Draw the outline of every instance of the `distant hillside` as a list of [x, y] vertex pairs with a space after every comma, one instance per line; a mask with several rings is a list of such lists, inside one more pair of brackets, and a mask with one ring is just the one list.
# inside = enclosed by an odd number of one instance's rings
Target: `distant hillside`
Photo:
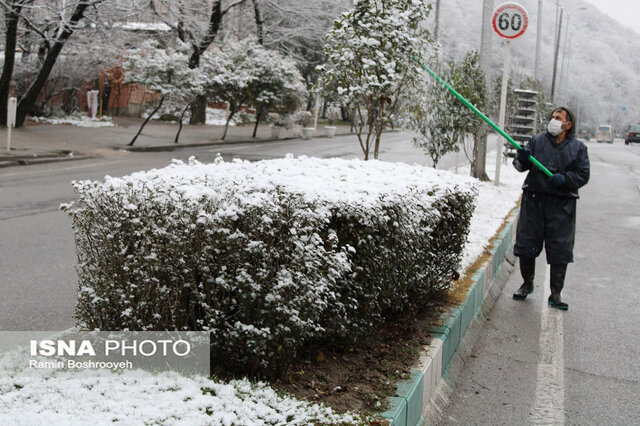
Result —
[[[611, 123], [618, 132], [631, 123], [640, 123], [640, 35], [625, 27], [582, 0], [560, 0], [561, 6], [565, 9], [562, 41], [557, 71], [555, 104], [565, 104], [573, 108], [580, 116], [581, 128], [587, 127], [593, 129], [598, 123]], [[439, 40], [447, 58], [460, 58], [469, 50], [479, 50], [480, 44], [482, 9], [482, 0], [441, 0]], [[528, 10], [529, 26], [525, 34], [512, 42], [511, 77], [516, 83], [528, 76], [534, 77], [535, 52], [538, 0], [518, 0]], [[556, 0], [545, 0], [543, 4], [543, 28], [540, 67], [540, 79], [548, 95], [551, 88], [553, 65], [556, 13]], [[501, 38], [492, 31], [491, 48], [491, 74], [489, 81], [494, 81], [501, 71], [504, 57], [504, 45]], [[564, 32], [566, 27], [568, 14], [568, 29], [565, 54]], [[500, 4], [502, 0], [494, 0], [494, 7]]]

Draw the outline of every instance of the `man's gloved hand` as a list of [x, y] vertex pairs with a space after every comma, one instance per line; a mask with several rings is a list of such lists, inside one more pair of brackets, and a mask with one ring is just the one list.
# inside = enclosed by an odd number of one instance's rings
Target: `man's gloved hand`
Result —
[[516, 159], [525, 167], [530, 165], [529, 155], [530, 156], [531, 155], [531, 151], [526, 148], [522, 148], [517, 150], [516, 155]]
[[566, 183], [566, 179], [564, 175], [560, 173], [554, 173], [550, 178], [549, 183], [550, 181], [550, 185], [554, 188], [558, 188], [562, 186]]

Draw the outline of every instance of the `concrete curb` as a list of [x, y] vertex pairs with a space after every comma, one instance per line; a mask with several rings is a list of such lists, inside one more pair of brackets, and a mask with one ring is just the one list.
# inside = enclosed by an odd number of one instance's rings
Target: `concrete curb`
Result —
[[472, 276], [472, 284], [463, 303], [459, 306], [451, 309], [443, 324], [432, 329], [433, 338], [429, 346], [425, 347], [418, 366], [412, 371], [409, 379], [398, 384], [396, 394], [390, 401], [391, 408], [381, 415], [391, 421], [393, 425], [406, 426], [437, 424], [447, 406], [455, 384], [486, 322], [486, 318], [492, 309], [516, 263], [513, 253], [515, 230], [519, 208], [514, 208], [505, 220], [505, 225], [489, 252], [492, 256]]
[[[279, 142], [293, 140], [305, 140], [302, 136], [287, 136], [289, 137], [257, 139], [245, 139], [230, 141], [220, 139], [207, 142], [186, 144], [179, 143], [175, 144], [151, 146], [139, 146], [117, 145], [112, 146], [112, 149], [116, 150], [132, 152], [151, 152], [172, 151], [185, 148], [210, 147], [235, 145], [253, 143], [266, 143]], [[336, 133], [334, 137], [330, 137], [326, 135], [318, 134], [313, 136], [306, 140], [311, 141], [315, 139], [331, 139], [343, 136], [356, 135], [350, 131], [349, 133]], [[383, 130], [383, 133], [389, 133], [399, 131], [395, 129]]]
[[28, 156], [4, 157], [0, 158], [0, 168], [15, 166], [22, 166], [42, 164], [58, 162], [63, 162], [95, 158], [95, 156], [85, 155], [81, 154], [72, 156], [66, 154], [61, 154], [51, 155], [47, 154], [39, 156]]
[[[116, 150], [132, 152], [167, 152], [187, 148], [225, 146], [252, 143], [265, 143], [278, 142], [290, 140], [301, 139], [294, 137], [287, 137], [285, 138], [276, 138], [262, 139], [242, 140], [230, 141], [216, 140], [209, 142], [186, 144], [180, 144], [182, 143], [168, 145], [144, 146], [113, 145], [112, 149]], [[323, 136], [318, 136], [311, 139], [320, 138]]]

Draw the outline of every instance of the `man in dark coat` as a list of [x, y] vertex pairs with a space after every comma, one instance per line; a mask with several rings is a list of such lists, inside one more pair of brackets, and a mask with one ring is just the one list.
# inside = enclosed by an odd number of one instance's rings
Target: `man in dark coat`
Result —
[[[517, 300], [523, 300], [534, 291], [535, 259], [541, 252], [544, 244], [548, 264], [551, 264], [550, 281], [551, 295], [547, 303], [554, 308], [567, 310], [569, 306], [560, 299], [568, 263], [573, 262], [573, 252], [576, 224], [576, 201], [579, 197], [578, 190], [588, 182], [590, 175], [590, 164], [586, 145], [575, 137], [575, 116], [568, 107], [560, 107], [553, 111], [546, 131], [533, 136], [525, 148], [518, 150], [513, 165], [520, 172], [529, 171], [524, 183], [520, 213], [517, 227], [514, 254], [519, 257], [520, 269], [524, 283], [512, 296]], [[549, 177], [529, 161], [531, 155], [545, 166], [554, 176]]]

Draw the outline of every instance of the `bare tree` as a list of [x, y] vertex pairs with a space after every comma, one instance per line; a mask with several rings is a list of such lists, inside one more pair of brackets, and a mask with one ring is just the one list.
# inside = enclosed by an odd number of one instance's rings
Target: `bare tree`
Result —
[[14, 69], [19, 19], [20, 19], [22, 8], [25, 4], [31, 3], [31, 0], [19, 0], [15, 1], [10, 1], [2, 2], [3, 11], [5, 22], [5, 39], [4, 60], [2, 74], [0, 77], [0, 125], [6, 125], [7, 121], [7, 103], [9, 96], [9, 92]]
[[[233, 0], [224, 8], [222, 0], [215, 0], [211, 3], [207, 1], [189, 0], [150, 0], [150, 6], [158, 18], [175, 30], [180, 40], [190, 45], [191, 49], [189, 60], [189, 67], [193, 69], [200, 66], [200, 58], [206, 50], [216, 38], [221, 28], [224, 16], [236, 6], [243, 4], [246, 0]], [[206, 110], [207, 100], [204, 95], [199, 95], [192, 104], [190, 124], [204, 123], [206, 119]], [[203, 15], [209, 17], [206, 22], [202, 19]]]
[[[351, 2], [343, 0], [252, 0], [253, 8], [253, 14], [258, 41], [267, 48], [279, 51], [285, 55], [294, 58], [301, 73], [305, 80], [308, 91], [317, 81], [317, 66], [323, 64], [326, 60], [323, 47], [325, 37], [331, 28], [335, 19], [350, 6]], [[308, 107], [311, 107], [312, 97], [310, 97]], [[245, 26], [251, 23], [247, 22]]]
[[[157, 93], [161, 96], [158, 104], [143, 122], [139, 130], [128, 145], [133, 145], [145, 126], [151, 118], [161, 107], [165, 100], [175, 103], [189, 105], [196, 96], [204, 92], [205, 78], [201, 69], [188, 67], [188, 55], [181, 49], [165, 48], [158, 46], [154, 41], [147, 41], [138, 49], [128, 52], [127, 59], [124, 64], [126, 75], [125, 82], [139, 83]], [[182, 117], [180, 117], [180, 129], [174, 140], [177, 144], [182, 122]]]
[[[38, 14], [21, 16], [30, 28], [42, 37], [43, 58], [38, 71], [32, 83], [18, 101], [16, 117], [16, 126], [22, 126], [27, 115], [33, 107], [40, 92], [44, 87], [55, 64], [64, 46], [79, 26], [89, 8], [93, 8], [104, 0], [80, 0], [66, 4], [57, 17], [58, 21], [53, 25], [48, 22], [55, 17], [46, 13], [41, 25], [37, 25], [36, 21], [30, 18], [37, 18]], [[32, 9], [38, 13], [50, 10], [48, 6]], [[71, 13], [64, 13], [69, 9]], [[5, 100], [0, 99], [0, 103]]]
[[[55, 68], [59, 58], [64, 57], [66, 63], [81, 61], [85, 64], [91, 61], [104, 61], [109, 55], [113, 58], [118, 55], [108, 47], [116, 45], [112, 33], [108, 43], [103, 44], [99, 54], [86, 50], [93, 46], [100, 45], [99, 41], [107, 38], [99, 34], [105, 26], [103, 22], [118, 18], [117, 13], [136, 7], [134, 2], [123, 3], [117, 0], [67, 0], [63, 1], [41, 0], [0, 0], [0, 7], [5, 19], [5, 38], [7, 45], [0, 84], [0, 123], [6, 124], [6, 105], [12, 80], [17, 88], [18, 102], [16, 126], [22, 126], [27, 115], [34, 111], [43, 91], [55, 79], [55, 84], [64, 86], [68, 80], [67, 76], [56, 73]], [[14, 76], [16, 45], [22, 49], [21, 82], [15, 81]], [[73, 40], [80, 40], [68, 54], [62, 54], [63, 48]], [[72, 37], [78, 33], [82, 33], [86, 42], [78, 37]], [[88, 52], [81, 60], [82, 52]], [[109, 19], [98, 19], [106, 17], [108, 12]]]

